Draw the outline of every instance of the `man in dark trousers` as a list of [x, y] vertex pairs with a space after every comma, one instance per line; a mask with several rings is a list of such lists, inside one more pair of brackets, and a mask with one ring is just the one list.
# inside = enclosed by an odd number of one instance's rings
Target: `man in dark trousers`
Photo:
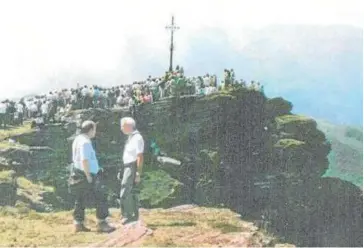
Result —
[[96, 205], [96, 216], [98, 220], [97, 229], [98, 232], [111, 232], [115, 230], [115, 228], [110, 226], [106, 221], [106, 219], [109, 215], [106, 192], [105, 187], [102, 182], [102, 171], [99, 165], [91, 140], [95, 137], [96, 131], [96, 124], [92, 121], [84, 121], [81, 126], [81, 132], [75, 139], [72, 146], [73, 160], [73, 164], [70, 178], [69, 180], [71, 193], [75, 196], [75, 207], [73, 215], [74, 218], [75, 232], [87, 232], [91, 230], [84, 226], [85, 210], [87, 200], [90, 195], [95, 201]]

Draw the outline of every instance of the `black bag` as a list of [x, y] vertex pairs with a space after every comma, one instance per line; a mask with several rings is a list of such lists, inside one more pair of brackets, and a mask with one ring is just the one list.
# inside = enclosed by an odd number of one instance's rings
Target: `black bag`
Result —
[[74, 164], [71, 164], [70, 169], [70, 175], [68, 181], [69, 186], [73, 186], [79, 184], [84, 181], [87, 180], [86, 176], [83, 171], [79, 170], [75, 168], [74, 169]]

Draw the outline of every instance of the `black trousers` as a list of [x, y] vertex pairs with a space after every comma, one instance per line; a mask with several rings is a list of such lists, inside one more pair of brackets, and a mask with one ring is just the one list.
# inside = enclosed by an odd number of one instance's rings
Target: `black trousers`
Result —
[[102, 220], [106, 219], [109, 215], [107, 200], [107, 196], [105, 186], [102, 182], [101, 176], [93, 176], [93, 182], [88, 184], [86, 177], [83, 178], [82, 181], [74, 185], [70, 185], [70, 190], [71, 194], [75, 197], [75, 203], [73, 215], [75, 221], [82, 223], [85, 218], [85, 210], [87, 203], [91, 202], [95, 204], [96, 208], [96, 215], [97, 219]]

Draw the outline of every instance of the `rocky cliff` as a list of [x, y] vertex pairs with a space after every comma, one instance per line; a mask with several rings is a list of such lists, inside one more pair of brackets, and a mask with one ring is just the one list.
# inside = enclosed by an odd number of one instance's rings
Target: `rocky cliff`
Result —
[[[138, 107], [135, 116], [138, 128], [146, 139], [146, 151], [152, 138], [168, 156], [181, 160], [181, 165], [160, 165], [151, 154], [147, 152], [140, 197], [143, 207], [166, 207], [186, 203], [193, 203], [205, 206], [222, 206], [227, 207], [241, 214], [243, 218], [257, 221], [269, 231], [299, 246], [362, 246], [362, 191], [352, 184], [332, 178], [321, 178], [328, 167], [327, 155], [331, 149], [322, 132], [317, 129], [315, 121], [306, 117], [291, 114], [292, 104], [281, 98], [268, 99], [260, 92], [241, 89], [200, 98], [194, 97], [171, 98], [151, 104]], [[0, 155], [6, 158], [10, 164], [17, 164], [16, 171], [32, 180], [37, 180], [55, 187], [57, 206], [62, 208], [71, 206], [65, 181], [70, 152], [69, 147], [77, 128], [77, 123], [83, 120], [90, 119], [98, 122], [98, 132], [95, 145], [101, 164], [105, 167], [110, 192], [109, 203], [114, 204], [118, 189], [114, 174], [121, 163], [121, 150], [125, 137], [121, 134], [119, 125], [121, 117], [131, 115], [127, 110], [104, 110], [93, 109], [73, 112], [68, 118], [68, 123], [61, 126], [51, 126], [43, 131], [14, 137], [17, 141], [31, 148], [16, 156], [13, 148], [3, 150]]]

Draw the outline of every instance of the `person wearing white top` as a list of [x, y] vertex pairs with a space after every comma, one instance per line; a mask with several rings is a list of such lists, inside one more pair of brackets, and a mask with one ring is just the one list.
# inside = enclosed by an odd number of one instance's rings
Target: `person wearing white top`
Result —
[[204, 85], [205, 87], [209, 87], [210, 85], [210, 77], [209, 76], [205, 76], [203, 79]]
[[120, 106], [122, 106], [123, 102], [123, 98], [120, 94], [120, 96], [118, 96], [117, 100], [117, 104]]
[[82, 96], [83, 100], [82, 98], [82, 104], [81, 108], [84, 109], [88, 107], [89, 107], [90, 103], [89, 105], [89, 97], [90, 91], [87, 87], [86, 85], [81, 91]]
[[75, 206], [73, 214], [75, 232], [89, 232], [90, 230], [84, 226], [86, 204], [90, 196], [92, 197], [96, 206], [96, 216], [98, 220], [97, 229], [98, 232], [111, 232], [115, 230], [115, 228], [109, 225], [106, 220], [109, 215], [109, 211], [107, 203], [107, 197], [102, 177], [102, 170], [97, 159], [95, 150], [93, 148], [91, 139], [95, 137], [97, 127], [95, 122], [89, 120], [82, 122], [81, 129], [81, 133], [74, 140], [72, 144], [72, 159], [73, 161], [71, 169], [71, 174], [69, 180], [69, 188], [75, 200]]
[[87, 87], [85, 87], [81, 90], [82, 96], [86, 97], [84, 96], [88, 96], [90, 91], [89, 90]]
[[[124, 146], [123, 157], [123, 169], [121, 167], [117, 177], [121, 182], [120, 200], [121, 212], [123, 219], [123, 224], [139, 220], [138, 200], [138, 196], [134, 189], [135, 186], [140, 183], [140, 175], [142, 171], [143, 164], [144, 142], [143, 138], [139, 132], [136, 128], [135, 122], [133, 118], [129, 117], [125, 117], [121, 119], [121, 130], [128, 138]], [[122, 179], [121, 174], [123, 174]]]
[[24, 107], [21, 103], [17, 103], [16, 108], [16, 116], [13, 116], [18, 120], [18, 124], [24, 125], [23, 124], [24, 108]]
[[30, 109], [31, 117], [34, 118], [35, 118], [38, 111], [38, 108], [35, 102], [32, 102], [29, 109]]
[[71, 102], [72, 104], [76, 104], [77, 100], [77, 96], [76, 92], [73, 92], [71, 96]]
[[7, 124], [6, 122], [6, 118], [7, 104], [5, 102], [1, 102], [0, 105], [0, 128], [3, 125], [5, 129]]
[[48, 121], [49, 107], [47, 102], [45, 101], [44, 101], [41, 106], [41, 113], [44, 120], [44, 122], [46, 122], [47, 124]]

